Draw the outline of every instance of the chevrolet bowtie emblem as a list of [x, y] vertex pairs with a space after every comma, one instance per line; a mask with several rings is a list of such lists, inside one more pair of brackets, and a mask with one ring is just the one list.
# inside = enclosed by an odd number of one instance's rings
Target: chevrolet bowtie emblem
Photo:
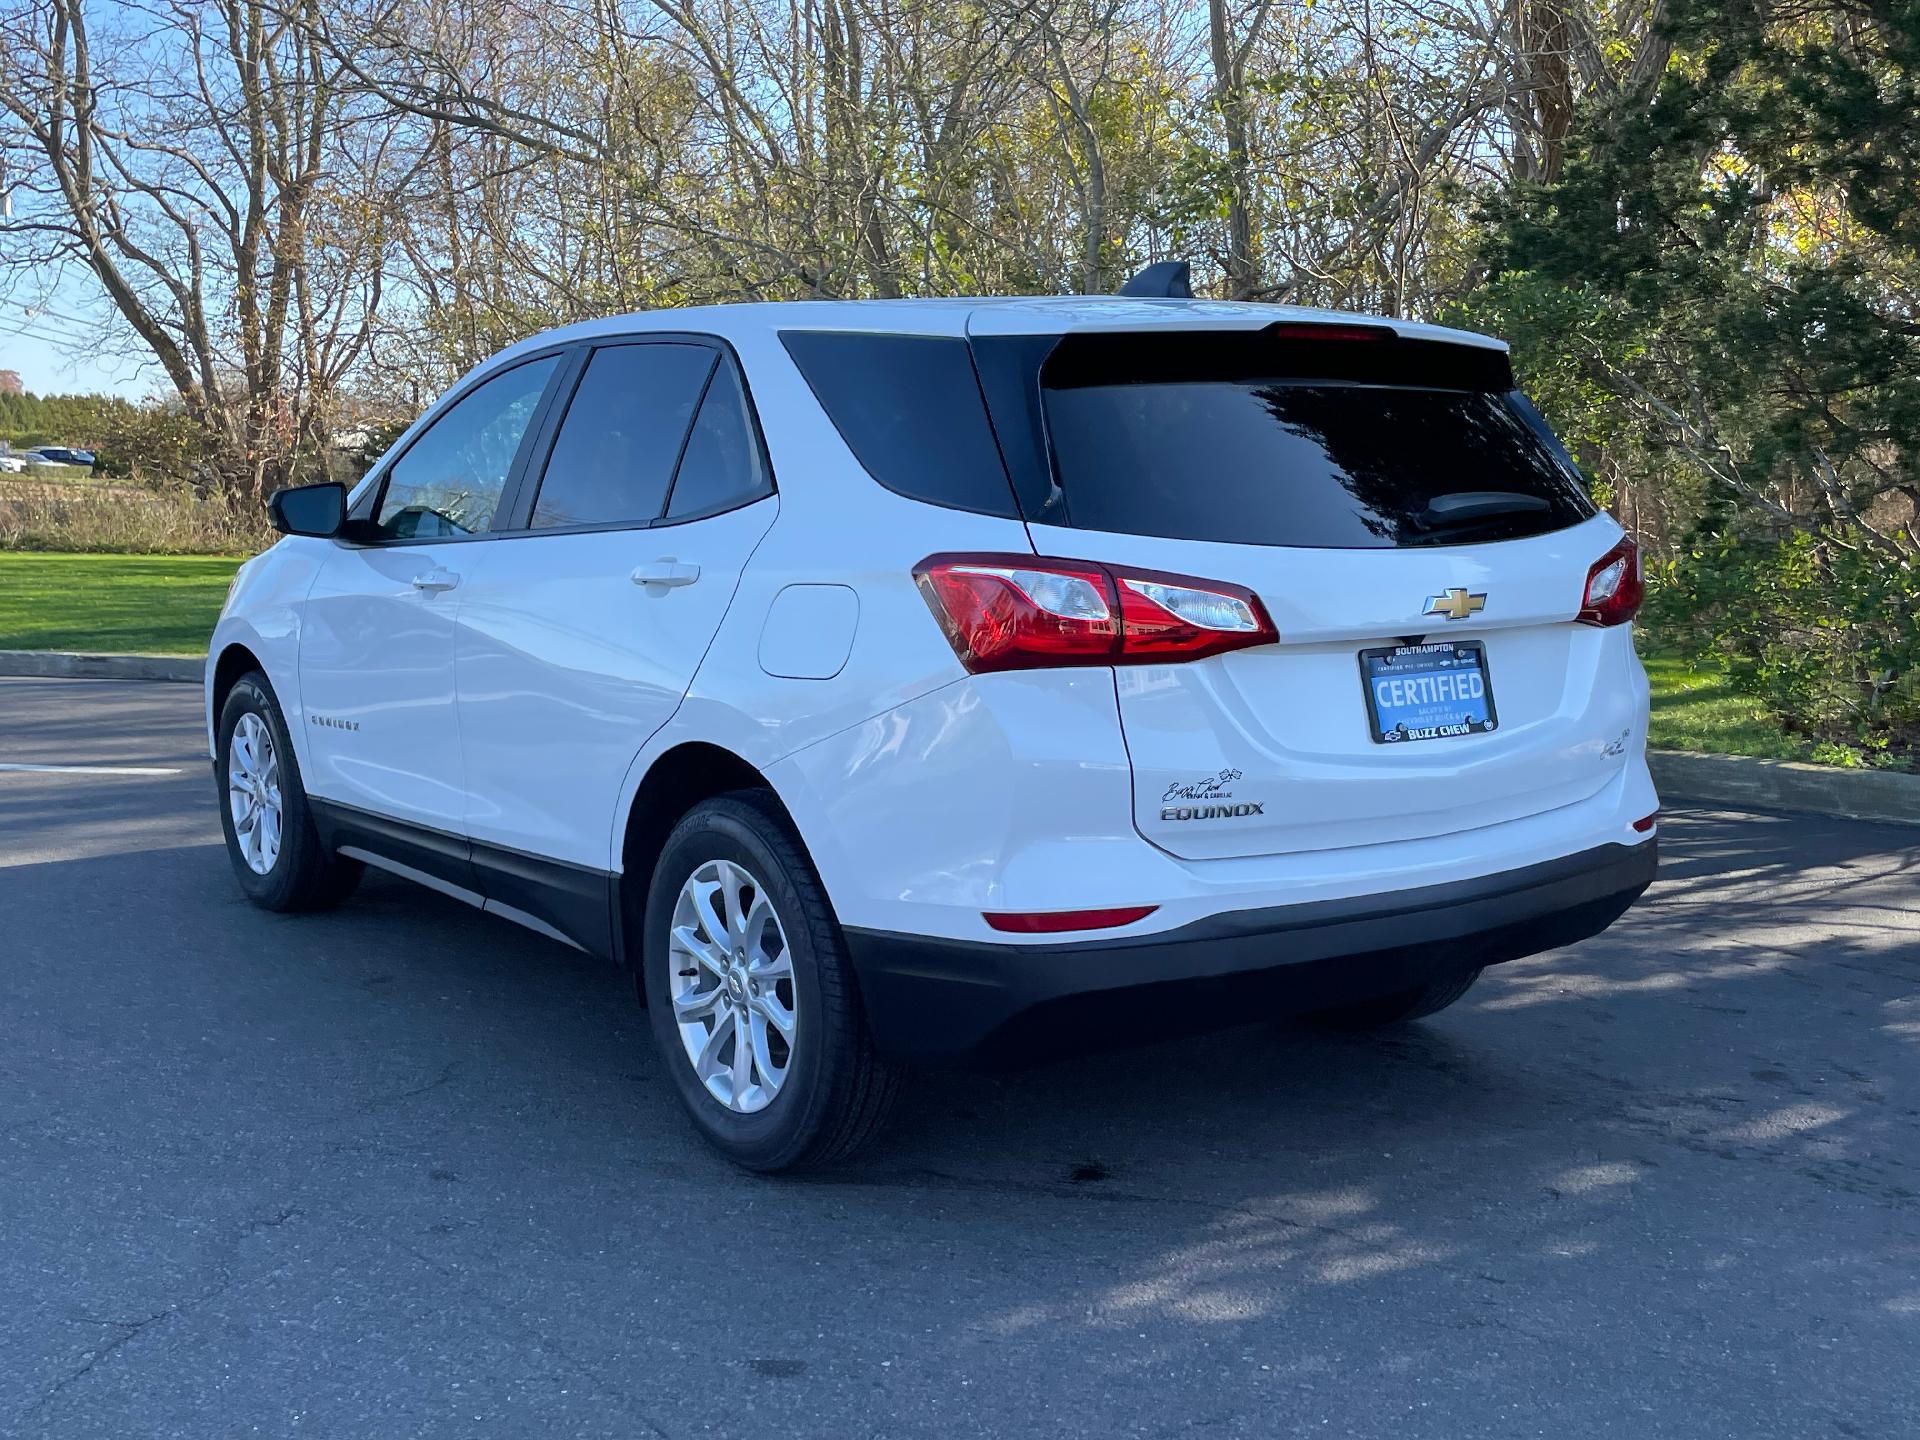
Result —
[[1423, 616], [1443, 616], [1450, 621], [1463, 620], [1484, 609], [1487, 597], [1485, 592], [1471, 593], [1461, 588], [1453, 588], [1442, 594], [1429, 597]]

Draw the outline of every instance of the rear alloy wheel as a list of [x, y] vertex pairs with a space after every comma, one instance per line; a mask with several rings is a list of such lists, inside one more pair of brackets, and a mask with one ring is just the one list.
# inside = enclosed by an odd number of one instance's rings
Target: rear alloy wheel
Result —
[[751, 872], [729, 860], [715, 859], [696, 869], [683, 885], [673, 913], [670, 932], [672, 1012], [685, 1053], [709, 1095], [734, 1112], [750, 1115], [767, 1107], [779, 1094], [791, 1066], [798, 1025], [792, 964], [783, 928], [764, 886]]
[[256, 904], [273, 911], [312, 909], [335, 903], [352, 891], [361, 875], [361, 865], [325, 850], [316, 832], [298, 766], [280, 709], [265, 676], [254, 670], [237, 681], [227, 696], [219, 718], [216, 774], [220, 790], [222, 827], [234, 873], [242, 891]]
[[1313, 1012], [1302, 1017], [1305, 1022], [1329, 1028], [1360, 1031], [1384, 1028], [1419, 1020], [1440, 1012], [1464, 996], [1482, 972], [1479, 967], [1375, 999]]
[[685, 815], [670, 834], [652, 877], [643, 923], [642, 984], [659, 1053], [697, 1128], [721, 1152], [743, 1167], [767, 1172], [823, 1166], [845, 1158], [877, 1132], [898, 1090], [898, 1072], [878, 1056], [870, 1038], [845, 943], [820, 881], [777, 801], [766, 791], [748, 790], [708, 799]]

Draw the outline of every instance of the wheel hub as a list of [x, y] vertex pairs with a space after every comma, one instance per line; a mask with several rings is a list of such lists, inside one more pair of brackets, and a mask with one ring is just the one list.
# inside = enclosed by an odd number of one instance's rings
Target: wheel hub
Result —
[[697, 1078], [712, 1097], [735, 1112], [752, 1113], [770, 1104], [784, 1083], [791, 1062], [797, 1026], [792, 966], [782, 925], [762, 885], [752, 873], [734, 862], [714, 859], [693, 870], [676, 900], [670, 926], [670, 994], [676, 1027]]
[[250, 712], [241, 716], [229, 741], [227, 772], [230, 814], [236, 844], [242, 859], [255, 874], [265, 875], [273, 870], [282, 843], [282, 804], [278, 773], [278, 758], [271, 731], [260, 714]]

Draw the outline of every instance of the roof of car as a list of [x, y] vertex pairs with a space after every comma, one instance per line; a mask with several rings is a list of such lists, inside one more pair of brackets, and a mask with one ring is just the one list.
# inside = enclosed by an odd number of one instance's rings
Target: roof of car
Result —
[[1206, 300], [1081, 296], [1077, 297], [998, 297], [762, 302], [659, 309], [582, 322], [528, 338], [500, 356], [559, 342], [652, 331], [684, 331], [732, 339], [769, 330], [841, 330], [902, 335], [965, 336], [1137, 331], [1156, 328], [1246, 330], [1281, 322], [1354, 323], [1360, 321], [1387, 326], [1402, 336], [1501, 349], [1506, 343], [1483, 335], [1404, 319], [1282, 305]]

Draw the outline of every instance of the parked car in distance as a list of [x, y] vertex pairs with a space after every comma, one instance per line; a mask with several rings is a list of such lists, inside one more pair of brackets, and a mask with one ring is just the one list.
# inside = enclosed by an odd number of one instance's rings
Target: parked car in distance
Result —
[[38, 455], [45, 463], [85, 467], [92, 467], [95, 463], [94, 453], [85, 450], [53, 446], [40, 446], [26, 452], [30, 456]]
[[1047, 1054], [1183, 1028], [1305, 1013], [1345, 1027], [1402, 1024], [1456, 1003], [1483, 969], [1595, 935], [1632, 904], [1656, 870], [1657, 800], [1644, 758], [1649, 692], [1629, 631], [1643, 591], [1636, 545], [1597, 507], [1493, 339], [1408, 321], [1188, 298], [1164, 275], [1117, 297], [752, 304], [621, 316], [536, 335], [479, 366], [417, 420], [360, 485], [283, 490], [269, 508], [285, 538], [240, 569], [212, 641], [205, 712], [227, 846], [241, 890], [273, 911], [334, 904], [373, 865], [636, 971], [665, 1071], [704, 1136], [737, 1163], [764, 1171], [819, 1164], [850, 1154], [880, 1123], [905, 1068]]
[[0, 455], [0, 473], [23, 473], [27, 468], [27, 461], [21, 456], [9, 453]]

